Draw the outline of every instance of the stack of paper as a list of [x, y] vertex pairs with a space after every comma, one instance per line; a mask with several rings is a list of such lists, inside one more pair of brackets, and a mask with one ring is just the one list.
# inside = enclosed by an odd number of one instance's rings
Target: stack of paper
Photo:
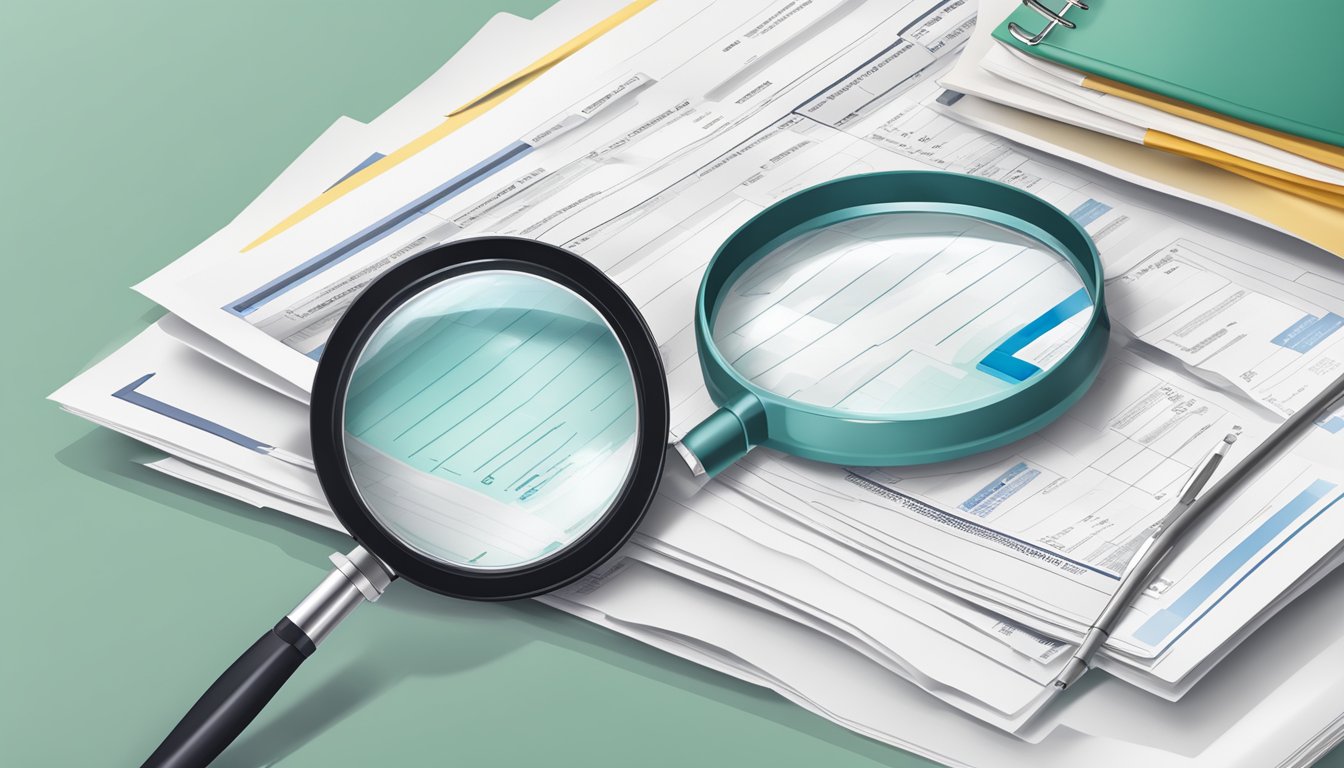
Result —
[[[987, 176], [1035, 192], [1070, 214], [1094, 236], [1106, 264], [1116, 341], [1100, 379], [1080, 404], [1038, 436], [968, 460], [917, 468], [839, 468], [760, 451], [713, 482], [697, 484], [672, 450], [660, 499], [631, 543], [602, 569], [542, 601], [648, 643], [765, 687], [853, 730], [953, 765], [1304, 766], [1344, 734], [1344, 614], [1319, 608], [1344, 596], [1344, 579], [1331, 574], [1344, 554], [1344, 415], [1327, 418], [1231, 499], [1170, 562], [1103, 649], [1099, 671], [1059, 696], [1051, 682], [1114, 588], [1130, 552], [1206, 452], [1229, 430], [1257, 442], [1344, 368], [1344, 270], [1279, 237], [1245, 237], [1213, 210], [1175, 220], [1165, 197], [1027, 150], [938, 113], [936, 79], [948, 71], [977, 23], [972, 0], [641, 1], [616, 24], [598, 24], [619, 5], [565, 0], [532, 23], [500, 15], [440, 71], [370, 125], [340, 119], [226, 228], [136, 287], [172, 313], [53, 395], [67, 409], [166, 451], [155, 470], [335, 529], [313, 471], [307, 436], [307, 392], [328, 331], [357, 291], [389, 266], [447, 239], [491, 232], [536, 238], [575, 250], [613, 276], [643, 310], [667, 364], [675, 439], [713, 409], [700, 377], [691, 322], [695, 291], [708, 258], [734, 228], [781, 196], [835, 176], [889, 169], [936, 169]], [[565, 51], [505, 98], [488, 96], [494, 85], [558, 45]], [[483, 91], [472, 120], [442, 118]]]
[[[967, 97], [949, 103], [946, 112], [974, 125], [1150, 187], [1156, 187], [1271, 226], [1338, 254], [1344, 254], [1344, 212], [1340, 208], [1338, 189], [1343, 176], [1336, 164], [1313, 160], [1141, 104], [1084, 88], [1078, 74], [1022, 54], [994, 40], [990, 34], [1020, 4], [1019, 0], [982, 0], [981, 22], [957, 65], [940, 79], [942, 85]], [[1267, 184], [1264, 173], [1247, 173], [1228, 167], [1229, 158], [1246, 158], [1281, 175], [1310, 181], [1291, 184]]]
[[991, 47], [980, 63], [989, 73], [1031, 89], [1046, 101], [1056, 100], [1078, 108], [1075, 113], [1079, 126], [1198, 160], [1271, 187], [1336, 208], [1344, 208], [1344, 153], [1320, 151], [1307, 156], [1254, 138], [1145, 104], [1122, 95], [1123, 90], [1101, 91], [1102, 83], [1075, 71], [1032, 56], [1004, 44]]
[[[1277, 32], [1294, 34], [1293, 50], [1251, 64], [1244, 51], [1245, 38], [1266, 28], [1254, 18], [1255, 3], [1222, 6], [1226, 13], [1212, 15], [1199, 8], [1174, 9], [1160, 0], [1136, 0], [1072, 22], [1055, 16], [1039, 3], [1026, 3], [993, 32], [996, 42], [979, 62], [988, 72], [1032, 90], [1049, 101], [1069, 105], [1078, 125], [1202, 162], [1264, 185], [1344, 211], [1344, 136], [1336, 129], [1344, 114], [1333, 109], [1337, 100], [1317, 98], [1311, 73], [1336, 68], [1341, 62], [1327, 38], [1314, 39], [1312, 28], [1330, 29], [1333, 20], [1326, 8], [1290, 21]], [[1022, 26], [1046, 16], [1060, 20], [1072, 33], [1053, 37], [1045, 31], [1030, 39]], [[1145, 55], [1139, 41], [1153, 48]]]

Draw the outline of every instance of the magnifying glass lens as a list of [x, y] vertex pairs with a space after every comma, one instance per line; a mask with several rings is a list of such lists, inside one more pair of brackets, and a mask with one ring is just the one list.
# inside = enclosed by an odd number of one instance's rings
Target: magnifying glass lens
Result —
[[1005, 396], [1060, 360], [1080, 339], [1094, 308], [1073, 262], [1042, 241], [982, 219], [947, 213], [899, 212], [850, 219], [794, 238], [751, 264], [731, 281], [714, 318], [713, 340], [726, 361], [747, 381], [781, 397], [819, 407], [886, 418], [929, 415], [976, 408]]
[[440, 281], [397, 307], [371, 334], [353, 369], [344, 404], [344, 450], [352, 482], [367, 509], [388, 533], [416, 552], [443, 563], [472, 570], [513, 569], [537, 563], [581, 540], [610, 510], [632, 471], [639, 425], [634, 380], [626, 353], [600, 312], [567, 288], [529, 272], [477, 271]]

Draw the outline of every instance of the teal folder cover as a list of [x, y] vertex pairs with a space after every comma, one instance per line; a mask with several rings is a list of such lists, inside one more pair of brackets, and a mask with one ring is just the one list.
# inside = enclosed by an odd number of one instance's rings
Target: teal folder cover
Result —
[[[1344, 146], [1344, 0], [1298, 0], [1294, 2], [1264, 2], [1260, 0], [1091, 0], [1089, 9], [1069, 8], [1064, 17], [1077, 25], [1075, 30], [1057, 26], [1036, 46], [1026, 46], [1007, 31], [1012, 21], [1032, 34], [1046, 26], [1048, 19], [1029, 7], [1020, 7], [992, 33], [996, 39], [1021, 51], [1088, 74], [1099, 76], [1263, 127], [1336, 146]], [[1040, 0], [1047, 8], [1066, 7], [1065, 0]]]

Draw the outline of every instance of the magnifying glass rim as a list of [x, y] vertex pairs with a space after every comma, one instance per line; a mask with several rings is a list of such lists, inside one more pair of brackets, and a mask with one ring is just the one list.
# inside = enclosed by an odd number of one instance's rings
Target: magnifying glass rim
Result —
[[[429, 590], [454, 597], [478, 600], [504, 600], [531, 596], [557, 589], [583, 576], [611, 556], [632, 534], [652, 501], [661, 478], [670, 418], [665, 375], [654, 338], [635, 306], [615, 283], [583, 258], [561, 248], [532, 240], [503, 235], [457, 240], [423, 252], [390, 269], [364, 289], [339, 320], [324, 347], [312, 388], [310, 418], [314, 465], [326, 498], [345, 530], [398, 575]], [[635, 389], [637, 408], [635, 452], [625, 482], [605, 514], [577, 539], [547, 558], [515, 568], [486, 570], [459, 567], [420, 553], [390, 532], [364, 502], [352, 478], [344, 449], [344, 403], [350, 380], [363, 349], [383, 322], [396, 310], [435, 285], [454, 278], [489, 270], [529, 274], [554, 282], [587, 302], [606, 322], [625, 352]]]
[[[1085, 276], [1067, 253], [1068, 249], [1053, 236], [1030, 223], [992, 209], [960, 204], [908, 202], [859, 206], [838, 210], [830, 214], [810, 220], [782, 234], [738, 264], [724, 281], [725, 290], [737, 282], [745, 272], [769, 256], [772, 252], [805, 235], [834, 225], [889, 215], [928, 214], [969, 218], [989, 223], [1037, 241], [1048, 250], [1059, 254], [1072, 264], [1080, 278]], [[888, 413], [852, 410], [792, 399], [759, 385], [740, 374], [725, 358], [711, 334], [706, 343], [707, 349], [727, 371], [734, 375], [744, 386], [758, 396], [767, 396], [786, 402], [788, 408], [807, 411], [815, 414], [860, 420], [901, 421], [920, 420], [958, 414], [993, 406], [1017, 394], [1020, 388], [1007, 389], [994, 395], [965, 403], [902, 413]], [[707, 322], [711, 329], [725, 298], [725, 292], [721, 290], [709, 312]], [[1084, 287], [1092, 298], [1093, 288], [1083, 279]]]
[[[769, 446], [805, 458], [834, 463], [873, 466], [921, 464], [952, 459], [997, 447], [1030, 434], [1058, 416], [1085, 393], [1100, 370], [1110, 333], [1104, 298], [1104, 276], [1099, 255], [1087, 231], [1055, 206], [1028, 192], [991, 179], [937, 171], [890, 171], [844, 177], [810, 187], [775, 202], [737, 229], [720, 247], [706, 267], [697, 298], [694, 321], [701, 368], [707, 388], [717, 405], [733, 409], [746, 428], [752, 444]], [[947, 213], [977, 216], [1035, 238], [1071, 262], [1093, 303], [1093, 313], [1076, 346], [1027, 384], [1011, 390], [998, 399], [910, 414], [886, 414], [849, 411], [792, 400], [746, 380], [724, 357], [713, 339], [713, 321], [734, 278], [787, 241], [825, 226], [856, 218], [855, 210], [869, 216], [884, 213]], [[1000, 410], [1024, 412], [1018, 422], [965, 439], [910, 440], [899, 430], [944, 431], [940, 428]], [[1049, 224], [1079, 245], [1072, 247], [1036, 221], [1004, 211], [1008, 206], [974, 204], [983, 196], [1031, 209], [1031, 218], [1049, 217]], [[883, 434], [879, 449], [869, 440], [856, 441], [859, 430]], [[970, 433], [976, 430], [948, 429], [947, 433]], [[758, 408], [759, 417], [742, 412]]]

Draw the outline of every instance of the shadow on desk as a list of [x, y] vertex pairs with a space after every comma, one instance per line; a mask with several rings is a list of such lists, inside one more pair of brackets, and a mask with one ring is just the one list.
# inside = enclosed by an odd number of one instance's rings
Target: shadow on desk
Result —
[[[391, 589], [370, 611], [394, 611], [412, 619], [422, 631], [405, 632], [405, 622], [372, 622], [352, 660], [340, 668], [325, 671], [326, 681], [307, 691], [296, 701], [279, 700], [214, 763], [225, 768], [251, 768], [275, 764], [379, 697], [410, 679], [445, 678], [499, 659], [529, 643], [539, 642], [579, 653], [647, 679], [667, 684], [806, 734], [881, 763], [909, 764], [910, 757], [886, 745], [860, 738], [766, 690], [688, 662], [530, 600], [489, 604], [450, 599], [407, 585]], [[59, 452], [55, 458], [67, 467], [96, 480], [240, 533], [265, 538], [288, 556], [311, 562], [316, 567], [327, 568], [324, 558], [314, 556], [313, 542], [337, 552], [350, 548], [347, 537], [268, 509], [259, 509], [156, 472], [140, 464], [163, 455], [133, 439], [105, 429], [96, 429]]]

